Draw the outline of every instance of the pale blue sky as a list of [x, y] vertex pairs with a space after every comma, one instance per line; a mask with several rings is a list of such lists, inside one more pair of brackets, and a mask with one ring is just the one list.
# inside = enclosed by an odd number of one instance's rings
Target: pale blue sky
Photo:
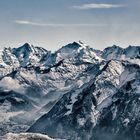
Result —
[[140, 45], [140, 20], [139, 16], [140, 10], [140, 0], [0, 0], [0, 48], [9, 46], [16, 47], [21, 45], [26, 42], [36, 45], [44, 47], [49, 50], [53, 50], [53, 51], [70, 42], [81, 40], [89, 45], [94, 48], [102, 49], [106, 47], [114, 44], [119, 45], [123, 47], [130, 45]]

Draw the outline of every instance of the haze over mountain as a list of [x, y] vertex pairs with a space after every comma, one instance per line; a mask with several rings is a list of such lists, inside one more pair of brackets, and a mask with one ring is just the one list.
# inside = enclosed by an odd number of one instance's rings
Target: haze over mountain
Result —
[[[118, 139], [127, 140], [131, 139], [135, 140], [139, 139], [140, 126], [139, 121], [140, 111], [139, 107], [140, 93], [140, 46], [130, 46], [126, 48], [122, 48], [118, 46], [114, 46], [106, 48], [102, 51], [94, 49], [80, 41], [71, 43], [61, 48], [53, 53], [41, 47], [34, 46], [30, 44], [26, 43], [20, 47], [16, 48], [4, 48], [0, 53], [0, 131], [0, 135], [3, 136], [10, 132], [17, 133], [22, 133], [17, 135], [11, 134], [12, 136], [20, 138], [24, 136], [25, 140], [31, 137], [43, 137], [42, 135], [38, 135], [38, 133], [47, 134], [49, 136], [53, 138], [57, 138], [69, 140], [100, 140], [104, 139], [109, 140], [114, 140]], [[37, 133], [33, 135], [32, 133]]]

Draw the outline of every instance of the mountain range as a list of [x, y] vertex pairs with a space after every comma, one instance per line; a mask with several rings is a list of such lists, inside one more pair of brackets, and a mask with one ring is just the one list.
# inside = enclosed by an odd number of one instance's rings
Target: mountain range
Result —
[[37, 135], [46, 134], [54, 139], [57, 138], [69, 140], [130, 140], [140, 140], [140, 57], [140, 46], [131, 46], [124, 48], [114, 45], [101, 50], [94, 49], [80, 41], [71, 43], [61, 48], [53, 53], [43, 48], [26, 43], [22, 46], [17, 48], [5, 48], [0, 51], [0, 136], [3, 136], [10, 132], [17, 133], [17, 137], [25, 135], [27, 136], [31, 134]]

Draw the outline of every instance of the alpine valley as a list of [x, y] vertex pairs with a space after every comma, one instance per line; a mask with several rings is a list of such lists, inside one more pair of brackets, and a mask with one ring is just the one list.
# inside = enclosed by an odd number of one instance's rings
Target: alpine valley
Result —
[[20, 47], [16, 48], [5, 48], [0, 51], [0, 135], [2, 140], [53, 140], [55, 139], [76, 140], [140, 140], [140, 46], [131, 46], [124, 48], [115, 45], [111, 47], [108, 47], [103, 50], [96, 50], [79, 41], [80, 42], [74, 42], [62, 47], [54, 53], [43, 48], [31, 45], [27, 43]]

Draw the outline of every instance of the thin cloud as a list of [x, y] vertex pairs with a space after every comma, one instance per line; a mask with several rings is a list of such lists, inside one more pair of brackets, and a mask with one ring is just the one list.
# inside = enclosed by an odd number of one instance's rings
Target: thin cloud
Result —
[[45, 24], [34, 22], [29, 21], [25, 20], [15, 20], [14, 23], [23, 25], [27, 25], [40, 26], [47, 26], [47, 24]]
[[106, 4], [102, 3], [98, 4], [92, 3], [90, 4], [85, 4], [78, 6], [72, 6], [72, 8], [82, 10], [95, 9], [104, 9], [117, 8], [124, 7], [124, 5], [116, 4]]
[[14, 23], [21, 25], [33, 26], [48, 27], [68, 27], [83, 26], [106, 26], [109, 24], [87, 24], [89, 23], [85, 24], [87, 23], [79, 24], [81, 23], [77, 24], [63, 24], [59, 23], [61, 24], [46, 23], [41, 23], [35, 22], [24, 20], [15, 20]]

